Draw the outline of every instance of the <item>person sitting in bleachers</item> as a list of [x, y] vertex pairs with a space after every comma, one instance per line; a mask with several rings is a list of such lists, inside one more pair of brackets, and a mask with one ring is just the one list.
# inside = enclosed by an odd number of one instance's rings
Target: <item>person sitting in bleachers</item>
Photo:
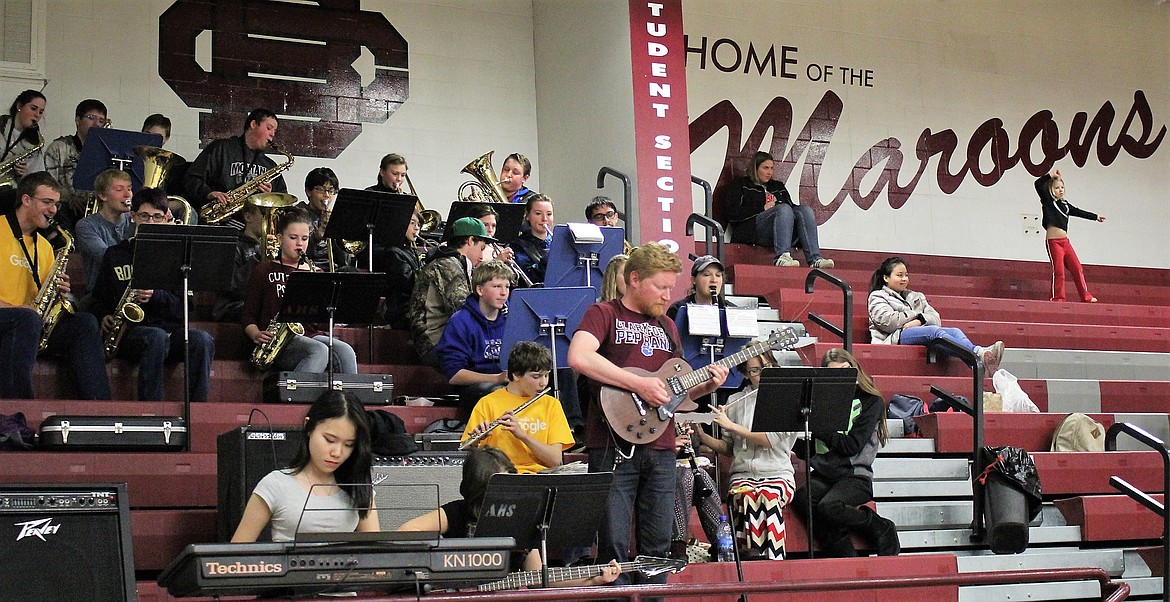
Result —
[[810, 206], [795, 204], [783, 183], [773, 179], [774, 161], [770, 154], [762, 151], [754, 154], [749, 174], [732, 181], [723, 196], [731, 232], [731, 242], [772, 247], [775, 254], [774, 265], [787, 267], [798, 266], [799, 262], [791, 257], [792, 245], [798, 241], [810, 268], [831, 269], [836, 263], [821, 255], [815, 214]]
[[132, 233], [131, 215], [132, 181], [129, 173], [116, 169], [109, 169], [99, 173], [94, 182], [95, 192], [100, 203], [98, 212], [80, 219], [76, 227], [76, 248], [82, 257], [86, 280], [85, 292], [92, 292], [103, 257], [108, 248], [129, 237]]
[[454, 313], [444, 329], [436, 348], [440, 366], [449, 383], [460, 396], [460, 408], [464, 415], [470, 414], [472, 409], [483, 396], [507, 384], [508, 374], [501, 371], [500, 356], [506, 319], [506, 304], [509, 296], [513, 273], [503, 262], [493, 260], [481, 263], [472, 271], [472, 293], [467, 298], [462, 308]]
[[715, 256], [705, 255], [695, 259], [691, 269], [692, 277], [692, 284], [689, 294], [685, 297], [673, 303], [667, 310], [667, 315], [671, 320], [676, 320], [679, 310], [684, 306], [689, 304], [702, 305], [719, 305], [723, 307], [735, 307], [734, 304], [722, 298], [724, 279], [724, 266]]
[[[486, 395], [475, 405], [461, 440], [465, 441], [488, 432], [478, 443], [502, 449], [521, 474], [537, 472], [562, 465], [562, 453], [574, 444], [574, 438], [560, 403], [549, 395], [543, 394], [523, 410], [517, 410], [548, 386], [551, 367], [551, 355], [548, 349], [536, 342], [522, 341], [513, 346], [508, 357], [507, 385]], [[498, 428], [488, 431], [498, 419]]]
[[925, 294], [908, 289], [909, 278], [907, 265], [901, 257], [890, 257], [885, 260], [874, 273], [871, 279], [871, 291], [868, 298], [869, 329], [872, 343], [915, 345], [926, 345], [934, 339], [947, 339], [970, 351], [983, 361], [987, 375], [995, 372], [1000, 364], [1005, 346], [1001, 340], [985, 347], [973, 344], [959, 328], [942, 327], [939, 313], [927, 302]]
[[471, 273], [473, 268], [481, 262], [486, 245], [497, 241], [488, 234], [482, 221], [474, 218], [461, 218], [453, 224], [451, 237], [446, 246], [438, 249], [427, 264], [417, 275], [414, 289], [410, 300], [409, 317], [412, 340], [416, 351], [424, 363], [433, 366], [439, 366], [435, 348], [451, 315], [464, 305], [471, 290]]
[[242, 214], [245, 226], [243, 230], [238, 234], [233, 263], [233, 273], [230, 288], [216, 292], [216, 298], [212, 310], [212, 319], [219, 322], [238, 322], [243, 308], [246, 288], [253, 270], [260, 262], [266, 259], [266, 244], [262, 244], [264, 222], [266, 218], [263, 209], [250, 202], [246, 202]]
[[[794, 448], [799, 458], [808, 460], [812, 468], [811, 481], [796, 491], [792, 499], [792, 505], [807, 526], [811, 517], [815, 518], [814, 536], [829, 557], [854, 557], [859, 556], [851, 540], [850, 531], [858, 531], [875, 543], [879, 557], [900, 554], [900, 544], [895, 523], [881, 516], [867, 505], [873, 498], [873, 463], [880, 447], [885, 445], [888, 439], [885, 401], [869, 376], [850, 353], [839, 348], [827, 351], [820, 365], [827, 368], [857, 368], [857, 381], [848, 430], [841, 432], [812, 432], [813, 445], [800, 440]], [[811, 487], [812, 507], [808, 502], [808, 491]]]
[[[143, 401], [157, 401], [162, 399], [164, 383], [164, 366], [166, 361], [185, 361], [182, 292], [159, 289], [135, 289], [128, 299], [124, 297], [130, 284], [135, 256], [134, 238], [112, 245], [104, 254], [93, 291], [93, 313], [101, 318], [104, 335], [110, 337], [115, 319], [124, 309], [123, 302], [136, 304], [143, 312], [143, 319], [138, 323], [122, 318], [121, 340], [116, 346], [116, 357], [138, 362], [138, 400]], [[186, 366], [192, 401], [208, 400], [211, 365], [214, 354], [214, 341], [210, 334], [192, 327], [189, 331], [189, 362]], [[143, 188], [133, 195], [131, 217], [135, 227], [148, 223], [173, 224], [165, 189]]]
[[527, 198], [524, 217], [527, 227], [509, 245], [515, 254], [515, 262], [525, 273], [532, 283], [543, 283], [553, 234], [554, 212], [552, 202], [546, 195], [534, 194]]
[[[280, 243], [280, 254], [276, 259], [264, 261], [255, 267], [248, 282], [241, 318], [245, 334], [256, 346], [264, 344], [272, 340], [272, 333], [268, 330], [280, 308], [287, 284], [288, 275], [300, 270], [313, 271], [305, 257], [310, 235], [311, 220], [305, 209], [295, 208], [284, 213], [276, 224]], [[293, 335], [280, 351], [273, 363], [274, 369], [318, 373], [326, 373], [332, 360], [334, 373], [355, 374], [358, 370], [356, 356], [352, 347], [343, 340], [333, 339], [331, 357], [328, 334], [309, 324], [304, 324], [304, 335]]]
[[418, 246], [422, 217], [421, 212], [415, 209], [408, 223], [403, 244], [387, 244], [377, 269], [387, 274], [387, 284], [381, 309], [381, 321], [389, 327], [398, 330], [409, 329], [408, 308], [417, 273], [422, 269], [422, 258], [425, 253], [425, 246]]
[[[781, 560], [785, 557], [784, 509], [791, 500], [795, 488], [794, 471], [790, 456], [796, 433], [752, 432], [752, 426], [757, 404], [755, 394], [759, 387], [762, 369], [777, 365], [770, 350], [759, 356], [749, 358], [736, 368], [749, 380], [749, 385], [731, 397], [725, 405], [711, 408], [716, 415], [715, 422], [723, 429], [722, 437], [717, 439], [701, 431], [698, 437], [701, 443], [718, 453], [732, 458], [730, 470], [730, 504], [734, 507], [735, 527], [738, 543], [748, 556], [762, 556], [768, 559]], [[708, 513], [699, 516], [716, 525], [719, 517]]]

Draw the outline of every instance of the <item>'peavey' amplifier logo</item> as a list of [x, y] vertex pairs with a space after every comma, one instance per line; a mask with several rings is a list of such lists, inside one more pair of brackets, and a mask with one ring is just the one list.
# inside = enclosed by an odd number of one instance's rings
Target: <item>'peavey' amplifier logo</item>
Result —
[[362, 123], [384, 123], [408, 97], [407, 42], [381, 12], [360, 10], [361, 0], [321, 0], [295, 3], [264, 0], [176, 0], [159, 18], [159, 75], [190, 108], [210, 110], [199, 114], [199, 137], [203, 143], [240, 134], [244, 128], [243, 120], [250, 110], [261, 107], [294, 119], [281, 119], [277, 141], [283, 150], [299, 156], [335, 158], [361, 133]]
[[28, 537], [35, 537], [46, 542], [45, 535], [50, 535], [55, 534], [60, 530], [61, 524], [52, 524], [53, 517], [19, 523], [15, 523], [15, 526], [22, 527], [16, 538], [16, 542]]

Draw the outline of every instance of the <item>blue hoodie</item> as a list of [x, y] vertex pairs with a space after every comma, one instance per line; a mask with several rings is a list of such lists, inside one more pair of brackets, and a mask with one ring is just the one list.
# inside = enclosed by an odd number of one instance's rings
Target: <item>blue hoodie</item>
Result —
[[479, 305], [479, 297], [475, 292], [467, 297], [462, 308], [454, 313], [444, 328], [442, 335], [435, 349], [441, 369], [449, 381], [460, 369], [467, 369], [477, 373], [496, 374], [501, 371], [500, 356], [506, 319], [506, 306], [500, 313], [496, 320], [488, 320], [481, 311]]

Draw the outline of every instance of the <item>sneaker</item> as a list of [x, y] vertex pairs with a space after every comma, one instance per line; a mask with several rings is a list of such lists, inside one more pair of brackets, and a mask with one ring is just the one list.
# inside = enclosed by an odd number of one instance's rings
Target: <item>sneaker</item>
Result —
[[997, 371], [1004, 351], [1004, 346], [1002, 341], [998, 341], [991, 346], [983, 348], [981, 355], [986, 374], [992, 374]]
[[799, 262], [792, 258], [791, 254], [786, 252], [782, 254], [774, 260], [774, 265], [781, 267], [794, 267], [799, 266]]
[[831, 269], [835, 267], [835, 262], [831, 259], [825, 258], [821, 258], [816, 260], [812, 263], [811, 267], [815, 269]]
[[576, 442], [570, 447], [563, 452], [565, 453], [586, 453], [587, 449], [585, 443], [579, 441]]

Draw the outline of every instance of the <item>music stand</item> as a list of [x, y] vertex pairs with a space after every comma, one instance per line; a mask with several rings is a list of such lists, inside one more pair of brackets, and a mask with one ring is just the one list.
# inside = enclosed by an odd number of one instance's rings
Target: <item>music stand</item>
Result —
[[[602, 242], [576, 242], [568, 224], [555, 225], [549, 251], [544, 288], [588, 286], [595, 290], [594, 299], [599, 298], [604, 268], [615, 255], [623, 253], [624, 231], [620, 228], [599, 227], [602, 237]], [[596, 227], [591, 224], [584, 225]]]
[[[695, 371], [709, 365], [717, 360], [733, 355], [745, 347], [753, 339], [742, 337], [731, 337], [728, 333], [726, 308], [719, 307], [722, 336], [718, 337], [690, 334], [690, 326], [688, 306], [683, 304], [676, 316], [675, 321], [681, 336], [682, 356]], [[737, 370], [732, 369], [721, 389], [738, 389], [742, 385], [743, 377]]]
[[[140, 224], [135, 234], [132, 277], [127, 286], [144, 289], [166, 289], [173, 290], [181, 285], [181, 297], [183, 309], [184, 363], [184, 415], [188, 428], [191, 429], [190, 410], [190, 311], [189, 296], [192, 291], [222, 291], [231, 287], [232, 272], [221, 267], [233, 263], [238, 232], [230, 226], [196, 226], [165, 224]], [[190, 429], [186, 441], [186, 451], [190, 451], [191, 440]], [[193, 262], [193, 257], [199, 257], [199, 263]]]
[[527, 288], [512, 291], [508, 306], [508, 313], [500, 355], [501, 368], [507, 370], [507, 358], [512, 347], [520, 341], [535, 341], [549, 348], [552, 356], [552, 378], [553, 396], [560, 400], [559, 378], [556, 369], [568, 367], [567, 358], [571, 332], [575, 331], [586, 310], [595, 300], [595, 290], [589, 287], [568, 287], [555, 289], [547, 288]]
[[[752, 432], [803, 432], [806, 445], [812, 445], [812, 432], [831, 432], [844, 431], [848, 426], [857, 384], [857, 368], [789, 367], [768, 367], [761, 372], [760, 383], [752, 425]], [[807, 528], [808, 546], [810, 558], [814, 558], [814, 532], [810, 461], [806, 458], [804, 471], [809, 512]]]
[[[333, 349], [335, 322], [339, 321], [348, 324], [368, 324], [372, 322], [378, 302], [386, 287], [387, 278], [385, 273], [323, 272], [296, 271], [288, 275], [286, 288], [278, 314], [279, 322], [328, 323], [329, 350], [328, 377], [329, 386], [334, 387]], [[338, 304], [341, 299], [345, 300], [345, 304]]]
[[480, 515], [474, 537], [515, 537], [516, 549], [527, 550], [539, 547], [542, 565], [542, 586], [548, 588], [548, 551], [551, 542], [553, 549], [592, 546], [594, 537], [600, 525], [601, 514], [597, 509], [605, 507], [613, 477], [611, 472], [575, 474], [498, 474], [491, 476], [481, 505]]
[[381, 243], [390, 244], [405, 244], [405, 232], [419, 198], [413, 195], [343, 188], [337, 194], [324, 237], [328, 239], [366, 240], [370, 270], [374, 270], [374, 233], [379, 231]]
[[108, 169], [115, 168], [131, 173], [132, 188], [135, 192], [144, 185], [144, 168], [143, 159], [133, 150], [135, 146], [150, 146], [161, 147], [164, 142], [160, 134], [102, 128], [89, 128], [72, 181], [74, 190], [93, 191], [96, 176]]
[[525, 204], [483, 203], [456, 201], [451, 204], [443, 234], [443, 240], [450, 240], [452, 233], [453, 223], [460, 218], [472, 216], [472, 208], [478, 205], [485, 205], [497, 212], [497, 224], [495, 236], [501, 246], [506, 246], [519, 236], [522, 223], [524, 219]]

